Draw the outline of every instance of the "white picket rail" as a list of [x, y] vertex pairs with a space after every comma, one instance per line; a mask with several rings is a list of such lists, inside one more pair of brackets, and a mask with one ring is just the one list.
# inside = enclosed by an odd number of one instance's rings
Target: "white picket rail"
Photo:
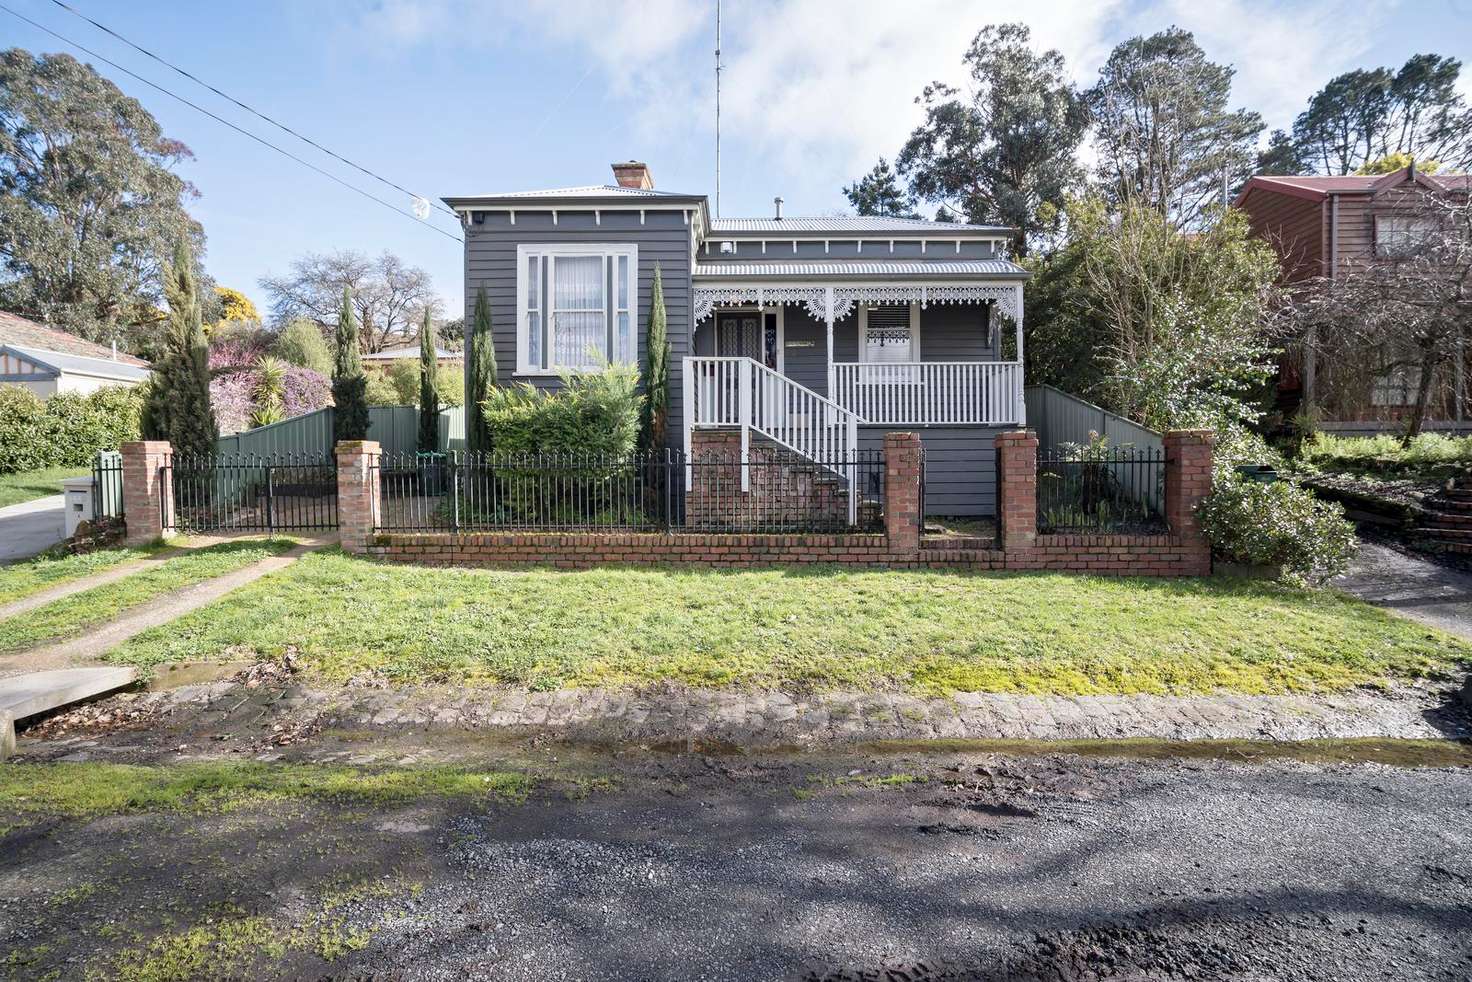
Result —
[[1024, 419], [1022, 366], [1017, 362], [970, 362], [834, 363], [830, 375], [832, 400], [868, 424], [885, 425], [967, 424], [994, 425], [1017, 423]]
[[[848, 505], [851, 523], [855, 520], [857, 504], [855, 480], [859, 417], [854, 413], [749, 357], [692, 357], [683, 359], [683, 386], [687, 451], [693, 428], [740, 427], [742, 464], [749, 463], [750, 432], [755, 432], [849, 481]], [[749, 468], [742, 466], [742, 490], [749, 490]], [[687, 463], [687, 484], [691, 471]]]

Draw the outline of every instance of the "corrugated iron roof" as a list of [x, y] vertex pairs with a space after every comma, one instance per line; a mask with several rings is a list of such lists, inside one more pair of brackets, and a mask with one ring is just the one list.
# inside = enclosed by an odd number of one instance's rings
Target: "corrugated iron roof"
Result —
[[694, 277], [737, 278], [794, 277], [922, 277], [977, 276], [1021, 277], [1028, 275], [1021, 267], [1005, 260], [933, 261], [906, 260], [892, 261], [839, 261], [710, 262], [695, 264]]
[[[44, 325], [12, 313], [0, 311], [0, 344], [29, 347], [65, 354], [112, 360], [112, 354], [109, 348], [61, 330]], [[132, 356], [119, 352], [117, 362], [137, 366], [146, 366], [146, 362]]]
[[505, 192], [477, 195], [458, 195], [446, 196], [443, 200], [447, 202], [473, 202], [481, 200], [520, 199], [550, 199], [555, 198], [578, 199], [613, 198], [621, 197], [655, 199], [665, 198], [682, 199], [700, 198], [704, 196], [654, 189], [627, 188], [617, 185], [593, 185], [585, 186], [538, 190]]
[[712, 220], [712, 234], [753, 232], [770, 233], [797, 232], [948, 232], [971, 235], [981, 232], [997, 234], [1011, 234], [1011, 229], [1004, 226], [973, 225], [920, 219], [872, 216], [835, 216], [831, 217], [757, 218], [720, 218]]

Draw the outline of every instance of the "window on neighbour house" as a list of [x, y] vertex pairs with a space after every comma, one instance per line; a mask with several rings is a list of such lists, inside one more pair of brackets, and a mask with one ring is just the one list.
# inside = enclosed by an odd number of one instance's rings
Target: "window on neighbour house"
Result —
[[518, 374], [551, 374], [561, 371], [595, 370], [606, 363], [637, 363], [637, 247], [616, 245], [537, 246], [518, 246]]
[[1432, 219], [1402, 216], [1378, 216], [1375, 221], [1375, 252], [1377, 256], [1389, 258], [1405, 257], [1413, 255], [1423, 247], [1435, 230], [1436, 224]]
[[1395, 369], [1390, 372], [1377, 376], [1374, 380], [1371, 393], [1371, 405], [1377, 407], [1406, 407], [1415, 403], [1421, 373], [1414, 367], [1407, 366]]

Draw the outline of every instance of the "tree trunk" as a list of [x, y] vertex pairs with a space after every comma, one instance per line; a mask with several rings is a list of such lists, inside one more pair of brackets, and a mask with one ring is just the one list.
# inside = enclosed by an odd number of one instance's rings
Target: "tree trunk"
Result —
[[1413, 439], [1420, 434], [1424, 421], [1433, 379], [1438, 360], [1428, 351], [1422, 354], [1416, 399], [1409, 424], [1401, 442], [1403, 447], [1408, 447]]

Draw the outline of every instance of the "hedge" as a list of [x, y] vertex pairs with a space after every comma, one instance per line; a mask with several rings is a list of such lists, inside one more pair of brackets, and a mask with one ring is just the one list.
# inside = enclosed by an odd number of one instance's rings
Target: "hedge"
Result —
[[49, 467], [86, 467], [99, 449], [116, 449], [125, 441], [139, 439], [139, 416], [142, 399], [142, 388], [107, 387], [85, 395], [62, 393], [43, 400], [27, 389], [14, 386], [0, 386], [0, 475]]

